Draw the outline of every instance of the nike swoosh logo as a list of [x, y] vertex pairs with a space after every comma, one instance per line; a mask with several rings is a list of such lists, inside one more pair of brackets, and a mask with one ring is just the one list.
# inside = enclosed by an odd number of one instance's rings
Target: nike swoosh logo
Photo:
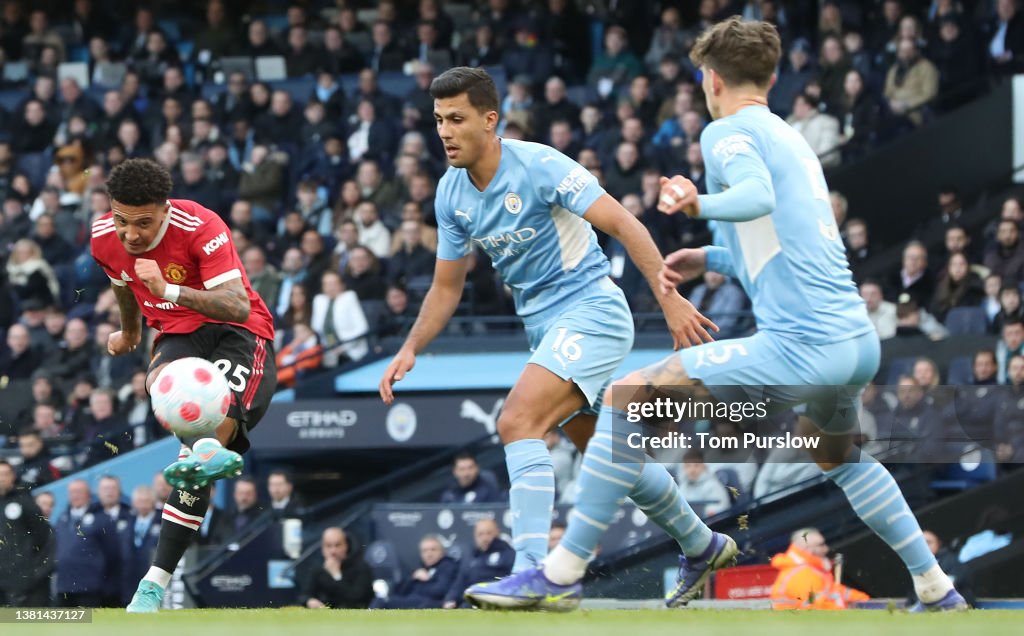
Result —
[[203, 453], [199, 453], [199, 458], [203, 461], [207, 461], [211, 459], [215, 455], [217, 451], [216, 450], [212, 450]]
[[549, 594], [545, 596], [544, 601], [546, 603], [551, 603], [559, 601], [573, 594], [574, 593], [571, 591], [557, 595], [553, 595]]

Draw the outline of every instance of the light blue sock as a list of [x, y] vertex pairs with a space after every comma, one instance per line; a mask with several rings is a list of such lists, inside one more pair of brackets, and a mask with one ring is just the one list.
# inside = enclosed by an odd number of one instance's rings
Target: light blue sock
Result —
[[627, 439], [629, 432], [640, 432], [640, 426], [626, 422], [625, 413], [606, 406], [602, 408], [596, 427], [595, 433], [588, 445], [579, 474], [579, 495], [561, 543], [564, 548], [582, 559], [589, 559], [624, 501], [639, 480], [644, 466], [645, 456], [642, 450], [628, 448]]
[[647, 517], [677, 541], [683, 554], [687, 556], [697, 556], [703, 553], [711, 541], [712, 531], [692, 509], [681, 494], [676, 482], [661, 463], [649, 461], [644, 464], [640, 477], [629, 496]]
[[854, 510], [864, 523], [889, 545], [905, 563], [912, 575], [922, 574], [938, 563], [927, 546], [918, 523], [897, 484], [886, 468], [866, 453], [860, 453], [860, 461], [849, 462], [824, 473], [842, 489]]
[[512, 522], [513, 546], [516, 551], [513, 573], [538, 566], [546, 555], [554, 501], [555, 487], [552, 459], [544, 441], [539, 439], [523, 439], [505, 445], [506, 462], [510, 480], [509, 506], [512, 512]]

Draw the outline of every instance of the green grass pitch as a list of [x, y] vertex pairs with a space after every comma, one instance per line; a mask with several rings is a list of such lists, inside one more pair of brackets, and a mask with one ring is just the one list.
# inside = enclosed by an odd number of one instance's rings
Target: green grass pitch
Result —
[[1, 625], [0, 632], [6, 636], [17, 634], [73, 634], [77, 636], [192, 636], [214, 634], [221, 636], [310, 636], [328, 635], [409, 636], [455, 636], [463, 634], [477, 636], [597, 636], [601, 635], [632, 636], [853, 636], [896, 634], [903, 636], [950, 636], [975, 633], [987, 636], [1020, 635], [1024, 613], [994, 610], [920, 615], [874, 611], [816, 612], [782, 612], [739, 610], [593, 610], [562, 614], [522, 613], [488, 613], [477, 611], [319, 611], [291, 608], [248, 610], [193, 610], [166, 612], [155, 615], [127, 615], [121, 610], [95, 610], [92, 624]]

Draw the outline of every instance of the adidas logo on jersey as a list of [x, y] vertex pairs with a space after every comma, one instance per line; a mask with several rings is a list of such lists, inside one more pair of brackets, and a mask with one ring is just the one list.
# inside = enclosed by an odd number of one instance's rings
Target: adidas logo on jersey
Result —
[[120, 276], [123, 281], [128, 282], [133, 282], [133, 280], [123, 269]]
[[228, 237], [226, 233], [222, 232], [205, 244], [202, 249], [206, 255], [210, 255], [220, 247], [228, 243]]

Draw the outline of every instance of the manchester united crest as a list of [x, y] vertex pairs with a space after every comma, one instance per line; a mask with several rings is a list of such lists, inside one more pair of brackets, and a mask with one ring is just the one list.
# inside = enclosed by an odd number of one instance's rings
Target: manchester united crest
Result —
[[175, 263], [169, 263], [164, 269], [165, 278], [172, 283], [176, 284], [180, 284], [186, 280], [187, 272], [183, 266]]

